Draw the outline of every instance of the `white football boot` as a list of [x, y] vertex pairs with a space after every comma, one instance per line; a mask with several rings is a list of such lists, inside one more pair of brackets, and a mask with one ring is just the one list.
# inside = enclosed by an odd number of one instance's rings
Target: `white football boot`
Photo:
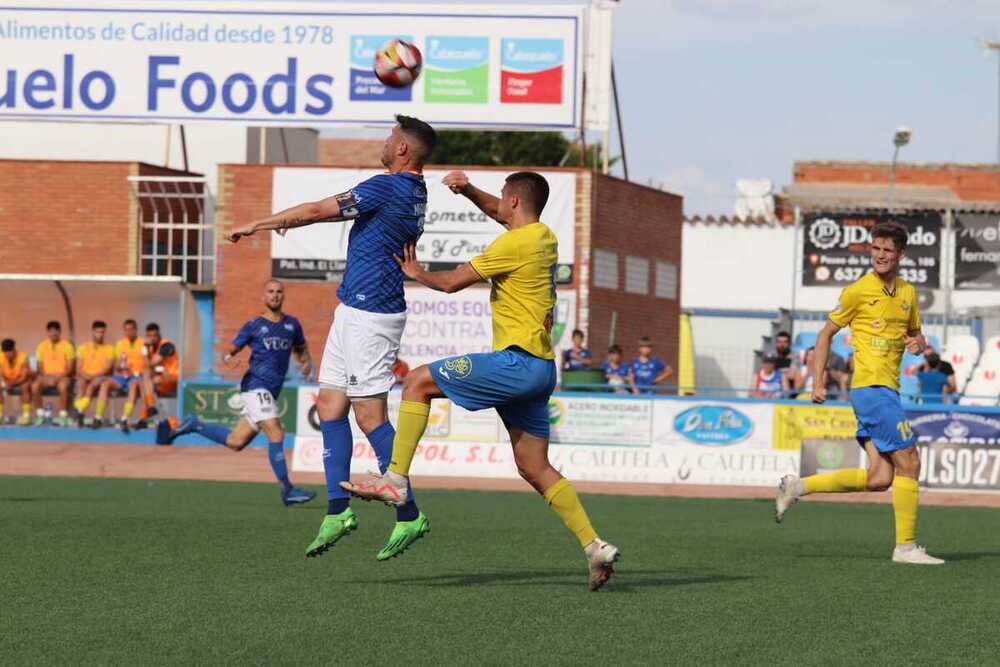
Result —
[[927, 554], [925, 547], [914, 544], [897, 545], [893, 552], [892, 560], [897, 563], [923, 565], [937, 565], [944, 564], [945, 561]]
[[775, 501], [775, 519], [777, 523], [781, 523], [783, 517], [790, 507], [797, 502], [803, 493], [802, 479], [796, 475], [789, 474], [783, 477], [780, 481]]
[[613, 565], [620, 559], [621, 555], [617, 547], [600, 539], [594, 539], [584, 550], [589, 566], [589, 587], [590, 591], [596, 591], [606, 584], [614, 571]]

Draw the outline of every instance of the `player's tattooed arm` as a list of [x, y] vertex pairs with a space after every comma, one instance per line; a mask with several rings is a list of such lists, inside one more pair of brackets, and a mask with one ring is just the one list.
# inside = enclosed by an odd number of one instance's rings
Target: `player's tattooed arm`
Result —
[[464, 264], [453, 270], [445, 271], [427, 271], [415, 258], [415, 243], [409, 243], [404, 246], [402, 258], [394, 255], [396, 261], [402, 269], [404, 275], [432, 289], [448, 293], [456, 292], [482, 280], [482, 278], [469, 263]]
[[244, 236], [249, 236], [259, 231], [275, 230], [282, 234], [286, 230], [322, 222], [341, 222], [352, 219], [358, 215], [356, 196], [350, 191], [320, 200], [297, 205], [243, 226], [232, 228], [227, 235], [228, 240], [234, 243]]
[[482, 212], [502, 225], [507, 228], [509, 222], [499, 219], [499, 207], [500, 199], [472, 185], [464, 171], [451, 171], [443, 177], [442, 181], [453, 193], [463, 195], [475, 204]]

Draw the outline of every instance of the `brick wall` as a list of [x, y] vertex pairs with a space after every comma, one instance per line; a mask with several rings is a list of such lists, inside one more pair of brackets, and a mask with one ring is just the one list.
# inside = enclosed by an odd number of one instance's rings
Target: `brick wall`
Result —
[[[1000, 165], [916, 164], [896, 163], [896, 183], [900, 185], [923, 185], [949, 187], [961, 200], [1000, 201]], [[794, 163], [793, 174], [795, 183], [830, 183], [835, 182], [865, 184], [878, 184], [889, 183], [890, 163], [811, 161]]]
[[[618, 255], [618, 290], [613, 290], [595, 286], [597, 268], [591, 255], [589, 290], [589, 344], [595, 359], [602, 359], [608, 346], [613, 311], [617, 313], [615, 340], [624, 350], [626, 359], [633, 357], [636, 351], [636, 340], [641, 336], [649, 336], [653, 341], [655, 354], [677, 370], [680, 286], [682, 209], [682, 197], [600, 174], [592, 174], [591, 179], [593, 217], [590, 232], [591, 248], [612, 251]], [[626, 293], [626, 259], [629, 255], [649, 259], [648, 295]], [[677, 268], [677, 288], [674, 300], [655, 297], [657, 260], [673, 263]]]
[[137, 175], [181, 175], [185, 172], [134, 162], [0, 160], [0, 261], [0, 271], [7, 273], [33, 273], [131, 275], [137, 272], [138, 249], [135, 201], [127, 177]]
[[[270, 233], [260, 233], [232, 244], [223, 238], [230, 225], [243, 223], [271, 214], [272, 168], [266, 165], [220, 165], [216, 217], [219, 234], [215, 313], [215, 360], [219, 359], [243, 324], [263, 310], [263, 283], [271, 276]], [[326, 283], [285, 281], [285, 310], [300, 320], [314, 360], [319, 363], [334, 309], [338, 303], [335, 284]], [[216, 360], [216, 369], [228, 377], [238, 377], [245, 369], [247, 354], [242, 354], [240, 367], [236, 370], [223, 369]]]

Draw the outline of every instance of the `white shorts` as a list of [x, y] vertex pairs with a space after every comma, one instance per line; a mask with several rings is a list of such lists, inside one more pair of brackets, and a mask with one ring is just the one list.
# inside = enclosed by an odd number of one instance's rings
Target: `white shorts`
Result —
[[261, 421], [279, 418], [276, 401], [270, 392], [266, 389], [257, 389], [240, 393], [239, 395], [242, 406], [240, 414], [252, 425], [255, 430], [259, 430]]
[[372, 313], [340, 304], [336, 309], [321, 361], [318, 378], [321, 387], [343, 391], [350, 397], [373, 396], [387, 392], [396, 381], [392, 369], [397, 357], [406, 320], [406, 313]]

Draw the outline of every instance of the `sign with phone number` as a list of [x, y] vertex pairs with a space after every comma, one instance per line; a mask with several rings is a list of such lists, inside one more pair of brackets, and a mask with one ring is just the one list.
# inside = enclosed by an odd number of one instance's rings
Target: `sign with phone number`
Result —
[[900, 266], [900, 277], [918, 287], [935, 288], [940, 287], [940, 264], [942, 220], [938, 212], [923, 212], [900, 215], [861, 212], [857, 213], [815, 213], [804, 216], [802, 286], [842, 286], [854, 282], [870, 271], [870, 245], [872, 228], [880, 222], [895, 221], [904, 224], [909, 232], [908, 245]]

